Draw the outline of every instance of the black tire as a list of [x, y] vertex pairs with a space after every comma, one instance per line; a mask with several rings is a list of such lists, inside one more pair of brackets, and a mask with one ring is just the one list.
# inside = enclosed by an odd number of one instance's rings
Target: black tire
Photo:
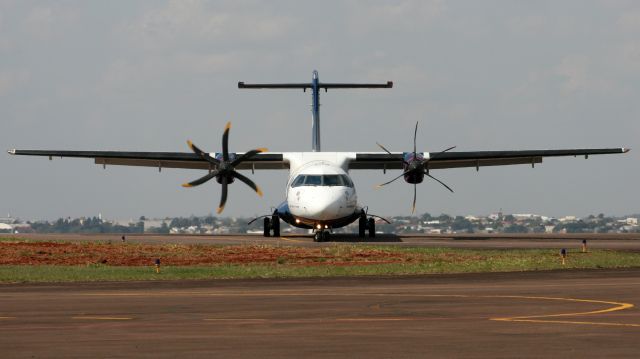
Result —
[[271, 225], [273, 229], [273, 236], [276, 237], [280, 237], [280, 221], [278, 216], [277, 215], [273, 215], [271, 221]]
[[371, 238], [375, 237], [376, 232], [375, 227], [375, 222], [374, 218], [370, 218], [368, 219], [368, 223], [369, 237]]
[[322, 235], [321, 233], [323, 232], [315, 232], [314, 237], [314, 242], [321, 242], [322, 240]]
[[263, 223], [263, 236], [266, 237], [270, 237], [271, 221], [269, 217], [265, 217]]
[[366, 217], [365, 215], [361, 215], [359, 219], [359, 230], [358, 234], [360, 238], [364, 238], [367, 226]]
[[322, 241], [324, 241], [325, 242], [330, 240], [330, 232], [328, 231], [323, 231], [322, 234]]

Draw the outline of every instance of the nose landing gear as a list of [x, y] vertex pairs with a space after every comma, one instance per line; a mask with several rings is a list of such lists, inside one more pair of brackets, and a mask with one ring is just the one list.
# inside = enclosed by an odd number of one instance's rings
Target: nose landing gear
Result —
[[321, 230], [316, 231], [314, 235], [314, 242], [319, 242], [328, 241], [330, 238], [330, 233], [328, 230], [324, 230], [320, 229]]

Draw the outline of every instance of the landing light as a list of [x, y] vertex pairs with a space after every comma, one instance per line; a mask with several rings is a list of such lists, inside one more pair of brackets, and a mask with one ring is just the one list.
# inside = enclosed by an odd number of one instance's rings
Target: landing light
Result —
[[295, 221], [298, 225], [301, 221], [299, 219], [295, 219]]
[[317, 229], [321, 230], [319, 229], [322, 229], [322, 225], [321, 224], [317, 224], [316, 228], [317, 226]]

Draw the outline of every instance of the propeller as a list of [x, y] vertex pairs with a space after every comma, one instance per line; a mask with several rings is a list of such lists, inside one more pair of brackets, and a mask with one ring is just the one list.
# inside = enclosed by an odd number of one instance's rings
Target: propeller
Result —
[[[456, 146], [450, 147], [442, 151], [430, 155], [429, 159], [417, 159], [417, 148], [416, 144], [417, 136], [418, 123], [417, 121], [414, 132], [413, 149], [413, 155], [411, 161], [406, 161], [403, 157], [402, 161], [404, 169], [404, 172], [391, 180], [376, 186], [379, 188], [389, 184], [404, 176], [417, 173], [421, 173], [436, 181], [453, 193], [454, 192], [450, 187], [440, 180], [430, 174], [428, 164], [431, 159], [441, 154], [456, 148]], [[417, 192], [417, 184], [414, 182], [414, 190], [412, 208], [412, 215], [415, 211]], [[389, 150], [379, 143], [375, 142], [379, 147], [390, 155], [392, 154]]]
[[204, 183], [214, 178], [222, 185], [222, 189], [220, 203], [216, 211], [219, 215], [223, 211], [226, 203], [228, 191], [228, 185], [237, 179], [244, 183], [253, 189], [259, 196], [263, 195], [261, 189], [250, 179], [236, 171], [235, 167], [241, 163], [250, 159], [259, 153], [267, 151], [265, 148], [260, 148], [249, 151], [232, 160], [229, 154], [228, 145], [229, 132], [232, 124], [229, 121], [226, 125], [222, 138], [222, 160], [218, 159], [203, 151], [190, 141], [186, 141], [191, 150], [200, 157], [210, 163], [216, 170], [210, 170], [208, 174], [191, 182], [183, 184], [182, 187], [193, 187]]

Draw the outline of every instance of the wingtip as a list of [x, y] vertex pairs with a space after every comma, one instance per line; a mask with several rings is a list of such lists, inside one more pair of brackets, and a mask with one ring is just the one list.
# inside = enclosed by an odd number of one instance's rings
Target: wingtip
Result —
[[16, 154], [16, 150], [14, 149], [10, 149], [12, 150], [8, 150], [7, 152], [12, 155], [15, 155]]

